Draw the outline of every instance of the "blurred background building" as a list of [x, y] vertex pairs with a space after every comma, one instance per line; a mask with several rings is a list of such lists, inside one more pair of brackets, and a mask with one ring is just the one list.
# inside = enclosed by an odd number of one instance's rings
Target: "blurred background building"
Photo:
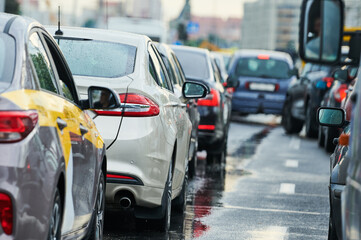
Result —
[[300, 10], [301, 1], [289, 0], [257, 0], [259, 1], [245, 3], [244, 8], [244, 13], [241, 31], [242, 37], [240, 46], [242, 48], [275, 50], [295, 51], [297, 47]]

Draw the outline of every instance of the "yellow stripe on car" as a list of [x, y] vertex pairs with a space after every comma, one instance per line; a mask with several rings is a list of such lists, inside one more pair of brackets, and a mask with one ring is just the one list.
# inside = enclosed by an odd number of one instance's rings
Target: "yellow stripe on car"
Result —
[[[89, 141], [98, 148], [103, 148], [103, 140], [100, 135], [90, 117], [75, 105], [64, 99], [53, 94], [42, 91], [34, 90], [29, 90], [23, 89], [0, 94], [14, 103], [24, 110], [28, 110], [33, 109], [38, 111], [39, 117], [39, 125], [43, 127], [54, 127], [58, 129], [58, 132], [64, 153], [66, 166], [68, 163], [70, 154], [71, 146], [70, 132], [81, 135], [79, 124], [80, 124], [89, 129], [88, 133], [84, 134], [84, 138]], [[61, 131], [57, 124], [57, 118], [60, 118], [67, 123], [67, 127]]]

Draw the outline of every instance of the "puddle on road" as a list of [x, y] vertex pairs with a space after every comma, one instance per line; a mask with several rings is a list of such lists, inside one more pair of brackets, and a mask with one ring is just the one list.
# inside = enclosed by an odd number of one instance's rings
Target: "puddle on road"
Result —
[[212, 214], [213, 208], [222, 208], [223, 204], [222, 200], [223, 194], [231, 187], [228, 185], [236, 184], [239, 178], [252, 174], [244, 169], [240, 169], [238, 165], [243, 161], [252, 158], [256, 152], [257, 148], [261, 142], [270, 132], [274, 127], [268, 126], [261, 131], [255, 134], [250, 138], [241, 142], [236, 151], [227, 157], [227, 166], [225, 167], [215, 164], [212, 166], [206, 166], [206, 159], [200, 158], [198, 162], [197, 177], [190, 181], [188, 188], [187, 205], [185, 214], [172, 212], [171, 227], [169, 233], [162, 233], [154, 231], [154, 227], [150, 224], [146, 224], [140, 230], [135, 228], [135, 223], [134, 216], [129, 212], [121, 217], [119, 217], [119, 213], [115, 215], [107, 215], [105, 225], [104, 240], [117, 239], [192, 239], [200, 237], [206, 232], [210, 230], [212, 226], [207, 226], [204, 222], [204, 218]]

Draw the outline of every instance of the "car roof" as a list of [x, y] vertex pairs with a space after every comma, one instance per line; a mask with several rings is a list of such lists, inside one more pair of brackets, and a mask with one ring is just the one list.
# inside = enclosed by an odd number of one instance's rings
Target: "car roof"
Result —
[[209, 55], [209, 51], [208, 49], [204, 49], [195, 47], [185, 46], [175, 45], [171, 45], [171, 48], [174, 50], [186, 51], [191, 52], [207, 55]]
[[268, 55], [272, 57], [273, 59], [277, 59], [285, 61], [291, 66], [293, 66], [293, 61], [291, 57], [288, 53], [277, 51], [268, 50], [254, 49], [243, 49], [235, 52], [234, 55], [235, 58], [244, 57], [252, 57], [260, 55]]
[[[147, 42], [151, 40], [147, 36], [114, 30], [103, 29], [93, 28], [69, 27], [61, 27], [61, 31], [63, 32], [63, 35], [56, 35], [62, 37], [70, 37], [75, 38], [88, 39], [113, 42], [127, 44], [127, 45], [138, 46]], [[56, 37], [55, 33], [59, 28], [55, 26], [44, 26], [49, 31], [51, 35]]]

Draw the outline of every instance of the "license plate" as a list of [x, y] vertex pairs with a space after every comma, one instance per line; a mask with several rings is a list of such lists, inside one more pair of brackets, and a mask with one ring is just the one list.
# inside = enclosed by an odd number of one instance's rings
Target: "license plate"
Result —
[[249, 89], [253, 91], [263, 91], [274, 92], [275, 90], [275, 86], [274, 84], [258, 83], [250, 83], [249, 85]]

